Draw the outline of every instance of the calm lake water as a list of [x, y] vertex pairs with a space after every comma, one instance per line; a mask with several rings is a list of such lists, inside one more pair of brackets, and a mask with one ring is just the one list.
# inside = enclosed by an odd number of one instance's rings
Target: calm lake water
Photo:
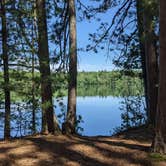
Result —
[[[84, 129], [83, 132], [80, 133], [83, 135], [91, 136], [102, 135], [111, 135], [111, 132], [112, 134], [114, 128], [119, 127], [121, 124], [121, 115], [122, 111], [119, 109], [122, 98], [114, 97], [110, 96], [106, 97], [95, 96], [91, 97], [78, 97], [77, 100], [77, 115], [81, 115], [82, 118], [84, 122], [78, 125]], [[56, 110], [56, 115], [60, 114], [60, 110], [58, 107]], [[65, 96], [64, 101], [63, 99], [65, 106], [67, 102], [67, 99]]]
[[[114, 97], [110, 96], [106, 97], [95, 96], [87, 97], [89, 96], [85, 97], [77, 97], [77, 115], [81, 115], [83, 122], [79, 123], [79, 127], [84, 128], [82, 129], [84, 130], [79, 132], [83, 135], [91, 136], [102, 135], [111, 135], [114, 129], [115, 128], [120, 126], [121, 124], [121, 112], [123, 112], [119, 109], [122, 98], [118, 97]], [[22, 123], [19, 119], [23, 120], [23, 116], [31, 117], [31, 112], [29, 112], [25, 110], [20, 109], [20, 113], [17, 109], [16, 112], [17, 120], [13, 120], [11, 123], [12, 128], [13, 126], [18, 128], [14, 128], [11, 130], [11, 134], [13, 137], [22, 135], [26, 135], [30, 134], [31, 130], [28, 129], [28, 121], [26, 125], [26, 119]], [[56, 110], [55, 111], [56, 115], [58, 115], [62, 113], [61, 111], [62, 107], [60, 107], [55, 98], [54, 102], [56, 106]], [[39, 110], [37, 114], [38, 120], [38, 131], [40, 131], [41, 125], [41, 114]], [[1, 115], [0, 136], [0, 138], [3, 138], [3, 119]], [[64, 105], [63, 106], [64, 111], [66, 109], [67, 101], [67, 97], [64, 97], [62, 101]], [[58, 120], [63, 121], [63, 117], [62, 117]], [[23, 130], [24, 127], [25, 129], [27, 124], [27, 129]], [[21, 124], [19, 125], [20, 122]]]
[[[78, 90], [80, 96], [77, 97], [77, 116], [81, 115], [82, 121], [78, 125], [79, 128], [83, 129], [83, 131], [79, 130], [80, 134], [88, 136], [95, 136], [100, 135], [109, 136], [113, 134], [115, 128], [119, 127], [123, 124], [125, 119], [125, 125], [130, 126], [134, 125], [138, 125], [143, 122], [141, 116], [144, 117], [146, 116], [142, 115], [143, 106], [142, 101], [143, 97], [130, 97], [132, 96], [124, 97], [115, 97], [119, 95], [112, 92], [115, 91], [107, 87], [92, 87], [84, 89], [82, 88]], [[32, 132], [31, 127], [32, 111], [32, 107], [26, 104], [18, 102], [16, 105], [12, 104], [11, 108], [12, 112], [11, 130], [11, 134], [13, 137], [17, 137], [26, 135], [30, 135]], [[54, 105], [56, 105], [55, 112], [58, 117], [59, 122], [60, 126], [64, 120], [67, 103], [67, 97], [63, 97], [63, 99], [54, 99]], [[4, 118], [4, 108], [0, 108], [0, 138], [3, 138]], [[40, 132], [41, 130], [41, 111], [39, 108], [36, 112], [36, 117], [37, 131]], [[138, 115], [141, 119], [136, 120], [132, 117]], [[130, 122], [126, 121], [126, 116], [130, 117]], [[133, 114], [133, 110], [137, 111]], [[122, 120], [122, 112], [124, 120]], [[123, 96], [120, 93], [119, 96]]]

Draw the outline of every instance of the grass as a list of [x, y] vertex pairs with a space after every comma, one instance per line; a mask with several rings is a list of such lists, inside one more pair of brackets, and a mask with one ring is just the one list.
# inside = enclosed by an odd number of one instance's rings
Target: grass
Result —
[[166, 161], [166, 155], [164, 155], [156, 153], [150, 153], [149, 156], [152, 160], [157, 161]]

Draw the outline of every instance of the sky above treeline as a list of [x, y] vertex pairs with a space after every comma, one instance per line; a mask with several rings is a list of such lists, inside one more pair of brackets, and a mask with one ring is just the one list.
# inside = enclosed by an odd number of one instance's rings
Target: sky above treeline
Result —
[[[99, 49], [97, 53], [95, 53], [92, 51], [88, 52], [84, 51], [84, 52], [79, 51], [78, 54], [78, 58], [79, 62], [78, 69], [80, 71], [98, 71], [105, 70], [110, 71], [116, 69], [115, 65], [113, 65], [112, 61], [115, 57], [115, 59], [120, 56], [121, 52], [119, 49], [125, 47], [121, 44], [119, 46], [117, 41], [115, 41], [115, 44], [111, 45], [111, 42], [109, 46], [108, 43], [104, 44], [104, 49]], [[122, 7], [121, 4], [118, 5], [120, 6], [112, 7], [104, 13], [96, 14], [95, 17], [96, 19], [93, 18], [90, 20], [77, 21], [77, 41], [78, 49], [82, 48], [86, 49], [87, 44], [88, 45], [92, 43], [88, 40], [89, 38], [89, 34], [91, 33], [92, 34], [97, 32], [96, 30], [98, 29], [101, 23], [107, 23], [108, 27], [112, 25], [112, 21], [117, 12]], [[131, 34], [135, 28], [136, 25], [134, 20], [136, 19], [134, 14], [131, 17], [131, 13], [137, 12], [135, 11], [135, 7], [133, 4], [133, 8], [128, 11], [130, 11], [127, 15], [124, 21], [125, 33], [127, 35]], [[104, 1], [96, 0], [82, 0], [83, 3], [87, 6], [91, 6], [96, 7]], [[116, 24], [113, 24], [112, 29], [111, 27], [110, 34], [111, 32], [112, 34]], [[96, 21], [98, 17], [102, 21], [100, 22]], [[77, 11], [77, 17], [80, 15], [79, 11]], [[109, 49], [114, 50], [112, 51], [108, 51]], [[114, 21], [117, 22], [116, 18]], [[114, 38], [111, 39], [114, 40]]]
[[[112, 63], [112, 61], [113, 55], [109, 54], [109, 57], [106, 50], [104, 48], [102, 51], [101, 49], [98, 53], [94, 53], [93, 51], [88, 52], [84, 51], [79, 51], [78, 54], [78, 70], [81, 71], [98, 71], [105, 70], [109, 71], [114, 69], [115, 67]], [[100, 24], [101, 23], [95, 20], [96, 19], [93, 19], [89, 20], [85, 20], [81, 22], [79, 20], [77, 23], [77, 40], [78, 48], [86, 48], [86, 45], [90, 44], [90, 41], [88, 40], [89, 36], [89, 33], [94, 33], [99, 26]], [[111, 19], [115, 12], [115, 10], [110, 10], [106, 13], [97, 15], [103, 22], [107, 22], [110, 23], [111, 21]], [[84, 4], [89, 5], [91, 1], [85, 0]]]

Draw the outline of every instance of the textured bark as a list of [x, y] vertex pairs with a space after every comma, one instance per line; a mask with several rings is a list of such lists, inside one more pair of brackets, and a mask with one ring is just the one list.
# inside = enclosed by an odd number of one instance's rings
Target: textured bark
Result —
[[153, 21], [152, 23], [153, 17], [153, 12], [151, 11], [151, 7], [149, 6], [148, 5], [146, 0], [137, 0], [137, 12], [138, 28], [138, 32], [140, 43], [140, 49], [142, 65], [144, 84], [146, 101], [147, 107], [147, 111], [148, 123], [153, 125], [154, 127], [155, 123], [155, 119], [157, 106], [157, 100], [158, 90], [157, 86], [158, 82], [158, 67], [157, 60], [155, 36], [154, 32]]
[[65, 132], [70, 134], [74, 134], [75, 133], [76, 121], [76, 99], [77, 91], [76, 93], [77, 85], [77, 51], [76, 34], [76, 15], [75, 4], [75, 0], [68, 0], [69, 8], [69, 22], [70, 29], [69, 42], [69, 56], [70, 54], [69, 61], [69, 79], [68, 96], [68, 103], [67, 118], [65, 128]]
[[4, 133], [4, 137], [5, 139], [9, 139], [10, 137], [10, 96], [9, 79], [9, 73], [8, 58], [9, 60], [8, 55], [7, 38], [7, 26], [6, 17], [5, 4], [5, 0], [3, 0], [1, 1], [2, 21], [2, 49], [3, 59], [4, 75], [4, 85], [5, 83], [4, 87], [5, 101], [5, 120]]
[[158, 80], [158, 68], [156, 51], [155, 40], [155, 36], [153, 24], [152, 22], [153, 16], [150, 9], [146, 9], [148, 10], [145, 10], [144, 18], [145, 34], [145, 48], [146, 64], [146, 68], [147, 84], [148, 102], [148, 106], [149, 106], [148, 110], [149, 124], [153, 125], [154, 127], [155, 123], [156, 114], [157, 106], [158, 86], [157, 88]]
[[[155, 125], [156, 112], [157, 108], [157, 104], [158, 88], [157, 86], [158, 82], [158, 72], [157, 59], [155, 49], [155, 47], [153, 43], [153, 39], [150, 35], [147, 37], [146, 44], [146, 57], [147, 75], [147, 86], [148, 96], [149, 108], [148, 112], [149, 120], [149, 124]], [[152, 36], [152, 33], [151, 34]]]
[[154, 146], [153, 148], [154, 152], [162, 153], [166, 154], [166, 30], [166, 11], [165, 13], [166, 5], [166, 1], [164, 0], [160, 0], [160, 47], [159, 72], [159, 79], [158, 104], [157, 115], [156, 120], [155, 137], [154, 142]]
[[[147, 87], [147, 82], [146, 67], [146, 63], [145, 48], [145, 43], [143, 37], [144, 39], [144, 32], [143, 19], [144, 11], [142, 10], [143, 6], [142, 7], [143, 3], [143, 0], [138, 0], [136, 1], [137, 15], [137, 24], [138, 28], [139, 44], [140, 48], [141, 60], [141, 64], [143, 76], [144, 86], [145, 95], [146, 105], [147, 110], [149, 110], [148, 94]], [[147, 113], [147, 118], [148, 116], [148, 111]]]
[[40, 67], [41, 82], [41, 86], [42, 106], [42, 132], [47, 134], [48, 133], [53, 133], [56, 131], [60, 132], [59, 131], [59, 127], [56, 120], [55, 121], [56, 118], [54, 114], [52, 99], [52, 92], [51, 81], [50, 66], [49, 59], [48, 40], [46, 14], [45, 4], [45, 0], [36, 0], [38, 27], [38, 52]]

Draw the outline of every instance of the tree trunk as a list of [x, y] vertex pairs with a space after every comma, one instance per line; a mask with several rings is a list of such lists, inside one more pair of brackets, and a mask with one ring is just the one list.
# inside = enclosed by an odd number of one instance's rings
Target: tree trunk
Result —
[[[36, 132], [36, 108], [35, 93], [35, 79], [34, 81], [35, 78], [35, 74], [34, 76], [35, 72], [35, 56], [34, 58], [35, 55], [33, 49], [32, 52], [32, 131], [34, 135]], [[34, 41], [33, 36], [34, 38], [33, 33], [33, 27], [32, 29], [32, 44], [34, 47]]]
[[68, 97], [67, 117], [65, 128], [65, 132], [69, 134], [73, 134], [75, 133], [76, 121], [76, 105], [77, 87], [77, 52], [76, 33], [76, 15], [75, 4], [75, 0], [68, 0], [69, 8], [69, 26], [70, 30], [69, 41], [69, 78]]
[[5, 101], [5, 120], [4, 133], [4, 137], [5, 139], [9, 139], [10, 137], [10, 94], [9, 77], [9, 73], [8, 58], [8, 54], [7, 37], [7, 30], [6, 15], [5, 4], [5, 0], [2, 0], [1, 3], [2, 19], [2, 49], [3, 59], [4, 75], [4, 85]]
[[49, 133], [54, 133], [55, 131], [59, 132], [59, 127], [57, 122], [58, 121], [53, 118], [56, 118], [54, 114], [52, 99], [52, 95], [51, 78], [50, 66], [49, 59], [48, 39], [47, 28], [47, 22], [45, 4], [45, 0], [36, 0], [37, 13], [38, 27], [38, 53], [40, 66], [41, 82], [41, 86], [42, 106], [42, 132], [46, 134]]
[[158, 86], [157, 88], [158, 81], [158, 73], [157, 58], [155, 48], [152, 37], [152, 32], [151, 34], [147, 36], [146, 43], [146, 56], [147, 80], [148, 97], [149, 107], [148, 113], [149, 117], [149, 124], [153, 125], [154, 127], [155, 123], [156, 113], [157, 107]]
[[160, 47], [159, 72], [159, 83], [158, 100], [158, 104], [156, 120], [155, 137], [154, 142], [154, 146], [153, 148], [154, 152], [162, 153], [166, 154], [166, 30], [165, 32], [166, 26], [166, 11], [165, 13], [166, 5], [166, 1], [164, 0], [160, 0]]
[[145, 12], [144, 20], [145, 32], [145, 48], [146, 64], [146, 68], [147, 84], [148, 100], [149, 106], [148, 110], [149, 124], [153, 125], [154, 127], [155, 123], [156, 113], [157, 107], [158, 86], [157, 88], [158, 81], [158, 68], [156, 51], [155, 40], [155, 35], [154, 31], [153, 22], [152, 23], [153, 16], [150, 9]]
[[143, 1], [137, 0], [137, 12], [138, 28], [138, 32], [140, 43], [140, 49], [142, 65], [144, 83], [145, 93], [146, 102], [147, 108], [147, 112], [148, 124], [152, 124], [154, 127], [155, 123], [155, 119], [157, 106], [157, 100], [158, 90], [157, 86], [158, 82], [158, 68], [157, 59], [155, 37], [154, 29], [152, 19], [153, 21], [153, 13], [151, 7], [147, 2], [148, 1]]
[[[32, 30], [32, 47], [33, 45], [32, 54], [32, 72], [31, 70], [32, 76], [32, 133], [35, 134], [36, 132], [36, 107], [35, 92], [35, 53], [34, 46], [35, 48], [34, 33], [36, 38], [37, 37], [36, 32], [37, 27], [36, 22], [36, 18], [35, 16], [36, 10], [34, 9], [33, 13], [34, 13], [33, 21]], [[36, 7], [35, 3], [33, 4], [34, 6], [34, 8]]]
[[[137, 22], [138, 30], [139, 44], [140, 48], [141, 60], [141, 64], [143, 76], [144, 87], [145, 95], [146, 107], [147, 111], [149, 108], [148, 95], [147, 86], [147, 82], [146, 67], [146, 63], [145, 48], [145, 43], [143, 37], [144, 39], [144, 34], [143, 19], [144, 11], [142, 10], [143, 8], [143, 2], [142, 0], [138, 0], [136, 1], [137, 15]], [[148, 116], [148, 111], [147, 113], [147, 118]]]

